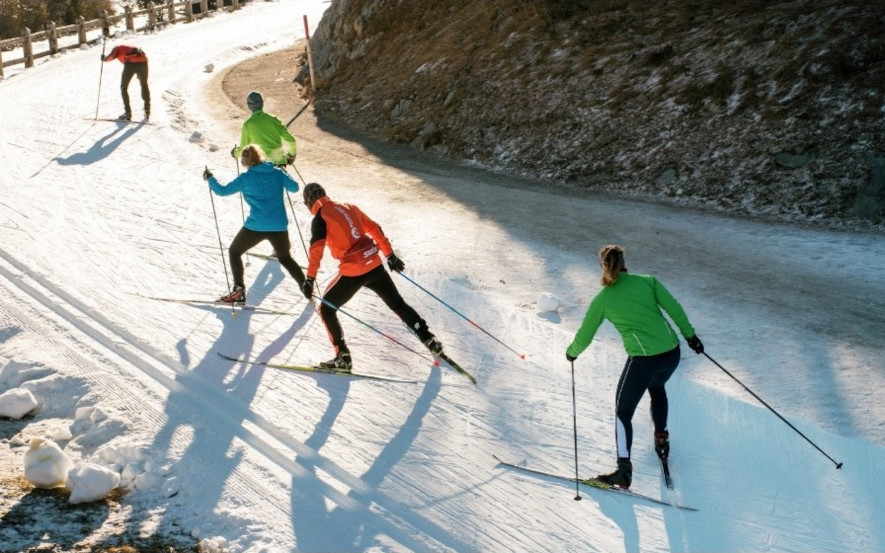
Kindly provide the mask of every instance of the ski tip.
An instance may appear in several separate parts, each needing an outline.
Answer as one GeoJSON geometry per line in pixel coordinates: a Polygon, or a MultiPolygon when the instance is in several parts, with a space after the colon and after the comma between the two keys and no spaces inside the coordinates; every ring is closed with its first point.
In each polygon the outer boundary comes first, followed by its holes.
{"type": "Polygon", "coordinates": [[[525,355],[524,353],[519,355],[522,360],[525,360],[526,358],[526,353],[525,355]]]}

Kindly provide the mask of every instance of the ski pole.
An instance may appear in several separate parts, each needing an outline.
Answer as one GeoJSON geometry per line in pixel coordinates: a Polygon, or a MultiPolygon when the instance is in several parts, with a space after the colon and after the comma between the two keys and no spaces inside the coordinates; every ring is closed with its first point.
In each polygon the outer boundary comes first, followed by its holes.
{"type": "MultiPolygon", "coordinates": [[[[245,215],[243,194],[242,191],[239,195],[243,225],[245,225],[245,215]]],[[[235,158],[236,166],[236,173],[238,177],[240,174],[240,169],[239,158],[235,158]]],[[[246,266],[250,266],[251,262],[247,257],[246,262],[246,266]]]]}
{"type": "Polygon", "coordinates": [[[308,101],[286,124],[287,129],[306,109],[310,104],[312,100],[312,98],[308,100],[308,101]]]}
{"type": "Polygon", "coordinates": [[[460,316],[472,325],[514,353],[518,355],[521,359],[525,360],[525,354],[521,354],[487,331],[482,327],[437,296],[406,275],[402,272],[398,272],[401,276],[414,285],[441,303],[460,316]]]}
{"type": "Polygon", "coordinates": [[[299,237],[301,242],[307,259],[309,260],[309,254],[306,245],[298,220],[291,198],[287,189],[286,193],[290,208],[296,228],[298,231],[299,237]]]}
{"type": "MultiPolygon", "coordinates": [[[[224,254],[220,231],[214,199],[211,187],[208,188],[213,211],[213,216],[215,223],[220,251],[225,274],[227,288],[231,289],[226,263],[224,259],[224,254]]],[[[234,304],[231,302],[232,316],[236,317],[237,315],[234,304]]],[[[208,166],[204,169],[208,172],[208,166]]]]}
{"type": "MultiPolygon", "coordinates": [[[[243,195],[241,191],[240,196],[241,214],[243,223],[245,224],[245,215],[243,195]]],[[[238,177],[240,174],[240,167],[239,160],[240,159],[236,158],[236,173],[238,177]]]]}
{"type": "MultiPolygon", "coordinates": [[[[302,244],[305,255],[309,261],[309,254],[306,245],[298,220],[293,204],[289,195],[288,191],[286,191],[287,196],[292,214],[294,222],[298,231],[299,237],[302,244]]],[[[299,171],[295,167],[293,163],[292,166],[298,176],[299,182],[303,185],[305,184],[303,179],[299,171]]],[[[288,171],[287,166],[284,166],[284,170],[288,171]]]]}
{"type": "Polygon", "coordinates": [[[107,38],[108,37],[102,36],[102,60],[100,68],[100,76],[98,86],[97,102],[96,105],[95,119],[98,120],[98,114],[100,102],[101,86],[102,79],[103,73],[103,69],[105,61],[105,54],[107,38]]]}
{"type": "Polygon", "coordinates": [[[576,494],[574,500],[579,501],[581,500],[579,485],[578,464],[578,453],[577,430],[576,405],[575,382],[574,361],[571,361],[571,378],[572,388],[573,410],[574,445],[575,461],[575,472],[576,494]]]}
{"type": "Polygon", "coordinates": [[[822,454],[835,464],[837,470],[842,467],[843,463],[835,461],[832,457],[825,452],[804,434],[771,407],[755,393],[751,390],[721,365],[717,362],[705,352],[702,353],[720,369],[739,384],[756,399],[772,412],[792,429],[807,441],[822,454]]]}
{"type": "Polygon", "coordinates": [[[374,331],[390,341],[419,356],[424,357],[421,353],[416,351],[371,325],[365,322],[353,315],[345,311],[318,295],[314,294],[313,297],[317,299],[322,303],[343,314],[374,331]]]}

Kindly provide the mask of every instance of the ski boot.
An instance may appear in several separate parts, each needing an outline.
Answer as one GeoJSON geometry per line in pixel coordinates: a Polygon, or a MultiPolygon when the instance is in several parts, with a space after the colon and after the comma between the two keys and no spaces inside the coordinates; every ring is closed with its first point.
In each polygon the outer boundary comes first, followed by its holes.
{"type": "Polygon", "coordinates": [[[245,304],[246,300],[246,295],[244,287],[237,285],[235,285],[229,294],[223,295],[220,299],[221,302],[236,304],[245,304]]]}
{"type": "Polygon", "coordinates": [[[127,111],[119,116],[117,118],[118,121],[131,121],[131,113],[127,111]]]}
{"type": "Polygon", "coordinates": [[[322,362],[317,365],[317,368],[324,371],[350,373],[352,369],[352,361],[349,351],[343,349],[338,351],[336,357],[328,361],[322,362]]]}
{"type": "Polygon", "coordinates": [[[655,437],[655,451],[660,460],[667,460],[670,451],[669,434],[667,430],[660,432],[655,432],[654,439],[655,437]]]}
{"type": "Polygon", "coordinates": [[[443,351],[443,347],[441,343],[435,336],[431,335],[428,339],[424,340],[423,343],[430,351],[433,355],[440,355],[443,351]]]}
{"type": "Polygon", "coordinates": [[[619,457],[617,461],[618,468],[614,472],[607,474],[597,476],[598,481],[623,489],[628,489],[632,482],[632,463],[630,459],[619,457]]]}

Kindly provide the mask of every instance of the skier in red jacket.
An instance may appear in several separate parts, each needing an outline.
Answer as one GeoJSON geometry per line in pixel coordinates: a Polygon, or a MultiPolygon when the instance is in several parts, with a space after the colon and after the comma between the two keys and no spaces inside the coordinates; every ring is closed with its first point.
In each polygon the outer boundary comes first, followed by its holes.
{"type": "Polygon", "coordinates": [[[302,286],[303,293],[310,300],[314,295],[314,284],[326,245],[339,263],[339,271],[323,296],[319,311],[332,343],[336,350],[336,358],[319,364],[320,368],[349,373],[352,368],[351,356],[343,337],[343,331],[337,317],[337,309],[343,306],[363,286],[373,290],[434,355],[442,353],[443,347],[439,340],[430,332],[426,323],[402,298],[389,274],[384,268],[379,252],[385,256],[390,270],[401,272],[406,266],[395,254],[378,224],[353,205],[335,202],[328,198],[323,187],[317,183],[309,183],[303,190],[304,203],[314,216],[312,223],[307,277],[302,286]]]}
{"type": "Polygon", "coordinates": [[[129,85],[133,76],[137,76],[141,87],[141,94],[144,104],[144,110],[145,120],[150,118],[150,93],[148,85],[148,60],[146,55],[140,48],[124,45],[119,45],[114,47],[107,56],[102,55],[102,60],[106,62],[116,59],[124,64],[121,82],[121,92],[124,105],[125,113],[118,117],[119,120],[128,121],[132,119],[128,90],[129,85]]]}

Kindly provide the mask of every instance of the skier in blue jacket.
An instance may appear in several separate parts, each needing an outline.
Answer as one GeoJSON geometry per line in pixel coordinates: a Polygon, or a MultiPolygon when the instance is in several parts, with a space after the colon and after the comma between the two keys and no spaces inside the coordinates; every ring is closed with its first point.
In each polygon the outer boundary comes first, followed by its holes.
{"type": "Polygon", "coordinates": [[[280,263],[297,282],[300,289],[305,279],[302,269],[294,260],[289,251],[291,246],[288,231],[288,221],[284,199],[284,191],[297,192],[300,186],[290,175],[267,160],[259,145],[251,144],[242,149],[241,163],[247,169],[227,185],[221,185],[207,168],[202,175],[208,183],[212,192],[220,196],[227,196],[242,192],[244,198],[249,207],[249,214],[240,230],[229,247],[229,258],[233,281],[233,289],[219,299],[222,301],[243,304],[246,300],[242,255],[265,239],[270,242],[280,263]]]}

